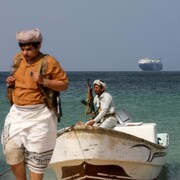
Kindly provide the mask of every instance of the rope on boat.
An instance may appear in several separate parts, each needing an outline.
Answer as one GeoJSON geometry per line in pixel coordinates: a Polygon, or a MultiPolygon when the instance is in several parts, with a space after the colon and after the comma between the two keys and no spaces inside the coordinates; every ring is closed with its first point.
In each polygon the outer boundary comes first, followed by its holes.
{"type": "Polygon", "coordinates": [[[86,159],[85,156],[84,152],[79,139],[77,135],[76,130],[74,130],[76,138],[77,138],[79,146],[81,150],[82,154],[84,158],[85,159],[86,159]]]}
{"type": "MultiPolygon", "coordinates": [[[[61,136],[63,134],[68,131],[71,131],[74,127],[75,126],[77,125],[73,125],[62,129],[57,132],[57,137],[61,136]]],[[[74,132],[77,139],[78,143],[83,155],[83,156],[85,160],[85,156],[80,142],[76,132],[74,128],[74,132]]],[[[81,123],[80,121],[79,123],[81,123]]]]}
{"type": "Polygon", "coordinates": [[[9,172],[10,171],[12,170],[10,168],[6,170],[1,173],[0,172],[0,177],[9,172]]]}

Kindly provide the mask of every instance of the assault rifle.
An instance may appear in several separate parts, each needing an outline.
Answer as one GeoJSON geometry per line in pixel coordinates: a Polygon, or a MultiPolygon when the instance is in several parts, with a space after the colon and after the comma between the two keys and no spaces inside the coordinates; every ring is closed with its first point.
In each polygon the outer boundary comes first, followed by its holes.
{"type": "Polygon", "coordinates": [[[85,105],[86,106],[85,115],[91,114],[93,120],[96,116],[97,114],[97,112],[95,110],[94,104],[93,101],[94,97],[93,99],[93,91],[92,87],[90,83],[90,81],[88,78],[87,83],[87,97],[86,102],[83,98],[81,101],[81,103],[85,105]]]}

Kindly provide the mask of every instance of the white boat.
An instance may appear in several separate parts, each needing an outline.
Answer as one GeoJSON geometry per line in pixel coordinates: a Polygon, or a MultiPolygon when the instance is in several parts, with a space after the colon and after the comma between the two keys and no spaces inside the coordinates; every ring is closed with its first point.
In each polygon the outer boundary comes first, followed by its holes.
{"type": "Polygon", "coordinates": [[[111,180],[109,179],[118,180],[154,180],[160,178],[161,170],[166,161],[169,142],[169,138],[167,133],[161,133],[157,134],[157,128],[155,123],[128,122],[117,126],[112,130],[83,125],[79,125],[65,128],[58,132],[57,142],[49,167],[54,170],[58,180],[111,180]]]}
{"type": "Polygon", "coordinates": [[[142,58],[144,59],[140,59],[138,62],[138,66],[142,69],[140,70],[147,71],[161,71],[163,69],[163,65],[161,61],[161,59],[156,59],[142,58]]]}

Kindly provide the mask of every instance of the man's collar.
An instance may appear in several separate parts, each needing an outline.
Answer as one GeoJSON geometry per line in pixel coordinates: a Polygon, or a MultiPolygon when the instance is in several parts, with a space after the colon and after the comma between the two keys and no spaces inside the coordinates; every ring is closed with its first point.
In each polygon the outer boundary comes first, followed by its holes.
{"type": "Polygon", "coordinates": [[[99,96],[97,97],[99,98],[103,98],[104,96],[105,91],[99,96]]]}

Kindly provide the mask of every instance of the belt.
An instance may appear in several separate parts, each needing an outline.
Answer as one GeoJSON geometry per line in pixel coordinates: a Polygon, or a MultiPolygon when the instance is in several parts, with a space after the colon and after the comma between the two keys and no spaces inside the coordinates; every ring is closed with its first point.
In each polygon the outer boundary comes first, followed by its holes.
{"type": "Polygon", "coordinates": [[[110,113],[112,114],[107,114],[103,117],[105,118],[112,117],[110,116],[115,116],[117,114],[113,113],[110,113]]]}

